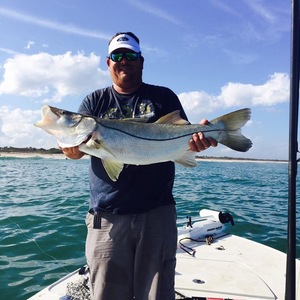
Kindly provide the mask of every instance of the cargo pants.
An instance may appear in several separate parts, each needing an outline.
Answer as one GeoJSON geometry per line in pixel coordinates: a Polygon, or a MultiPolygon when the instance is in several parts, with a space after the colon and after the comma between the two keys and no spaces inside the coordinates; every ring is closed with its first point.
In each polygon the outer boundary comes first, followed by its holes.
{"type": "Polygon", "coordinates": [[[86,217],[87,232],[86,249],[86,255],[87,261],[90,271],[90,288],[92,300],[175,300],[174,281],[176,260],[177,238],[176,213],[175,205],[167,205],[152,210],[145,213],[136,214],[120,215],[104,212],[98,212],[95,214],[88,213],[86,217]]]}

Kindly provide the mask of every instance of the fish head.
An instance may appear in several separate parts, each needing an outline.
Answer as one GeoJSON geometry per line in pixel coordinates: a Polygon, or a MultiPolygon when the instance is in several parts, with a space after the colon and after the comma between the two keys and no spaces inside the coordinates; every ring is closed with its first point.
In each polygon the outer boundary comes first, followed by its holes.
{"type": "Polygon", "coordinates": [[[81,121],[82,117],[82,115],[73,113],[68,111],[47,105],[44,105],[41,109],[41,111],[42,119],[34,124],[37,127],[44,129],[56,129],[62,127],[71,127],[75,126],[81,121]]]}
{"type": "Polygon", "coordinates": [[[59,147],[73,147],[78,145],[87,140],[89,136],[91,136],[94,129],[96,125],[96,121],[91,117],[85,116],[81,114],[72,112],[54,107],[48,105],[44,105],[41,110],[42,119],[34,124],[35,126],[40,128],[53,135],[56,136],[59,147]]]}

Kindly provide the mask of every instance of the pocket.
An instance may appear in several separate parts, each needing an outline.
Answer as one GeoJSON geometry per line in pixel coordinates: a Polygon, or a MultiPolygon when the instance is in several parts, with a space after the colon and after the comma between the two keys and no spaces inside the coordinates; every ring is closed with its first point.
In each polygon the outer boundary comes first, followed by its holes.
{"type": "Polygon", "coordinates": [[[88,229],[92,229],[93,227],[93,222],[94,216],[88,212],[86,215],[85,219],[85,223],[88,229]]]}

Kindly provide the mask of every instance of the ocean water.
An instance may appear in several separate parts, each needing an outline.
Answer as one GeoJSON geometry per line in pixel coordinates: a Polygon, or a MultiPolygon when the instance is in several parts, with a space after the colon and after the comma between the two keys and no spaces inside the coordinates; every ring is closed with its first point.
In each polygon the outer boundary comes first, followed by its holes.
{"type": "MultiPolygon", "coordinates": [[[[80,160],[76,161],[60,159],[26,158],[0,158],[0,242],[1,298],[12,300],[26,299],[41,289],[84,264],[84,247],[86,231],[84,219],[88,206],[88,170],[89,160],[80,160]]],[[[183,220],[188,216],[197,217],[200,209],[205,208],[231,212],[236,225],[229,228],[231,233],[265,244],[284,252],[286,251],[286,240],[288,196],[288,163],[220,162],[205,162],[199,162],[197,168],[189,169],[177,166],[174,193],[177,203],[178,220],[183,220]]],[[[300,237],[298,232],[297,241],[297,257],[300,257],[300,237]]],[[[300,223],[300,210],[298,206],[297,211],[297,228],[300,223]]]]}

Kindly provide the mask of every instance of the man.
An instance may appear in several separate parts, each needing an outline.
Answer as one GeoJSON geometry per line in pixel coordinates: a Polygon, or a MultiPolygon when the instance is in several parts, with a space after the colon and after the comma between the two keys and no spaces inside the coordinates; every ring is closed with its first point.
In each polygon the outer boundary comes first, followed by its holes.
{"type": "MultiPolygon", "coordinates": [[[[91,296],[93,300],[175,300],[174,283],[177,241],[177,233],[175,203],[172,193],[175,173],[174,162],[168,162],[142,166],[126,165],[120,175],[117,181],[113,182],[108,176],[102,165],[101,159],[92,156],[89,176],[90,184],[90,209],[85,221],[88,229],[86,244],[86,256],[90,274],[90,284],[91,296]]],[[[109,43],[107,65],[113,82],[113,86],[94,91],[84,99],[79,109],[79,113],[104,118],[146,118],[147,122],[154,122],[162,116],[175,110],[180,110],[182,118],[187,119],[178,98],[170,89],[143,83],[142,74],[144,59],[141,52],[138,38],[132,32],[116,33],[109,43]]],[[[202,133],[196,133],[186,147],[198,152],[217,144],[215,140],[205,138],[202,133]]],[[[61,149],[68,158],[78,159],[85,155],[76,147],[61,149]]]]}

